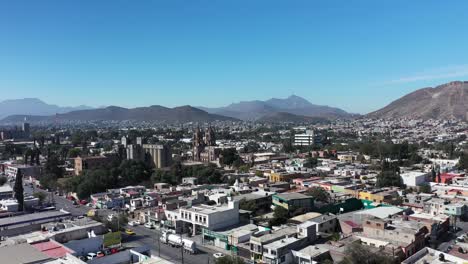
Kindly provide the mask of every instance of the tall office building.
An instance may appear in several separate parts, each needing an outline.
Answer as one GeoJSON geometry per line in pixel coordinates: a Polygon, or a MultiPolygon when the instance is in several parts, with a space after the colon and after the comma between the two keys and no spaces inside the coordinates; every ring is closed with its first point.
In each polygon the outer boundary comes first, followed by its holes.
{"type": "Polygon", "coordinates": [[[305,133],[301,134],[295,134],[294,139],[294,145],[297,146],[310,146],[314,145],[315,141],[315,135],[313,130],[306,130],[305,133]]]}
{"type": "Polygon", "coordinates": [[[156,168],[161,168],[170,166],[172,163],[172,156],[171,149],[167,145],[157,144],[143,144],[142,138],[137,138],[136,144],[128,144],[126,148],[126,158],[129,160],[137,160],[145,162],[150,166],[156,168]]]}

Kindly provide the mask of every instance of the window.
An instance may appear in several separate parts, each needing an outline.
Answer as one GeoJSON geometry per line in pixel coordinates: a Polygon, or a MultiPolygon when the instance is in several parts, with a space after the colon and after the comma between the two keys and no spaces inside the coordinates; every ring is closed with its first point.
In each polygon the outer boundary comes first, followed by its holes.
{"type": "Polygon", "coordinates": [[[379,223],[375,224],[379,227],[382,225],[379,223]]]}
{"type": "Polygon", "coordinates": [[[285,256],[282,256],[280,260],[280,264],[281,263],[285,262],[285,256]]]}

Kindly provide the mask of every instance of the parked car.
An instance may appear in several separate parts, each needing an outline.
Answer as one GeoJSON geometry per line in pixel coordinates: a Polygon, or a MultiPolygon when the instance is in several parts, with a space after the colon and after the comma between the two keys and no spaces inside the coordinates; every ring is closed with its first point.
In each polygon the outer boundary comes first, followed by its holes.
{"type": "Polygon", "coordinates": [[[109,221],[113,221],[114,216],[115,218],[114,214],[110,214],[107,216],[107,220],[109,221]]]}
{"type": "Polygon", "coordinates": [[[223,258],[225,255],[222,253],[214,253],[213,256],[215,259],[223,258]]]}
{"type": "Polygon", "coordinates": [[[128,224],[131,226],[136,226],[141,225],[141,222],[139,221],[130,221],[128,224]]]}
{"type": "Polygon", "coordinates": [[[99,250],[96,254],[97,258],[100,258],[105,256],[104,252],[100,251],[99,250]]]}
{"type": "Polygon", "coordinates": [[[145,227],[150,229],[154,229],[156,227],[150,222],[146,223],[145,223],[144,227],[145,225],[145,227]]]}
{"type": "Polygon", "coordinates": [[[97,256],[97,254],[93,253],[88,253],[87,255],[87,259],[90,260],[95,259],[97,256]]]}

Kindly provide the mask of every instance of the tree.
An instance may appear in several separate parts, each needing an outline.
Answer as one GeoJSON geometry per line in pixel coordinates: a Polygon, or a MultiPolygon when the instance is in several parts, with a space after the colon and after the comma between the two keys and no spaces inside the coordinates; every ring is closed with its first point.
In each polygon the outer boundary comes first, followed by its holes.
{"type": "Polygon", "coordinates": [[[111,221],[109,221],[106,219],[104,223],[107,228],[112,230],[114,232],[122,230],[123,227],[128,224],[128,217],[125,215],[121,213],[120,213],[115,217],[113,217],[111,221]]]}
{"type": "Polygon", "coordinates": [[[144,181],[149,181],[151,173],[149,169],[144,162],[132,160],[126,160],[121,163],[118,169],[120,172],[120,184],[124,186],[129,185],[139,184],[144,181]]]}
{"type": "Polygon", "coordinates": [[[17,199],[18,205],[18,211],[23,211],[24,209],[24,195],[23,178],[23,174],[21,170],[19,169],[17,173],[16,178],[15,184],[13,189],[15,194],[15,198],[17,199]]]}
{"type": "Polygon", "coordinates": [[[81,150],[77,148],[72,148],[68,150],[68,157],[73,158],[75,158],[81,155],[81,150]]]}
{"type": "Polygon", "coordinates": [[[429,184],[426,183],[424,184],[419,187],[419,191],[423,193],[427,193],[428,194],[432,192],[431,187],[429,184]]]}
{"type": "Polygon", "coordinates": [[[318,162],[317,158],[311,157],[310,157],[304,162],[303,166],[307,168],[313,168],[317,166],[318,162]]]}
{"type": "Polygon", "coordinates": [[[238,257],[228,256],[224,256],[224,257],[216,259],[215,262],[215,264],[245,264],[244,260],[242,258],[238,257]]]}
{"type": "Polygon", "coordinates": [[[378,174],[376,183],[377,187],[391,187],[393,186],[398,187],[402,187],[403,183],[401,178],[399,174],[399,169],[398,165],[394,164],[391,164],[387,162],[383,162],[382,167],[382,171],[378,174]]]}
{"type": "Polygon", "coordinates": [[[252,153],[256,152],[260,149],[260,145],[257,143],[253,141],[250,141],[244,146],[243,151],[245,153],[252,153]]]}
{"type": "Polygon", "coordinates": [[[316,201],[325,202],[329,202],[330,200],[330,195],[324,188],[320,187],[310,187],[306,192],[306,194],[313,197],[316,201]]]}
{"type": "Polygon", "coordinates": [[[249,172],[250,168],[248,165],[241,165],[238,170],[239,170],[240,173],[245,173],[249,172]]]}
{"type": "Polygon", "coordinates": [[[398,261],[389,256],[384,254],[380,251],[375,252],[375,253],[368,248],[360,244],[356,243],[352,243],[347,247],[345,251],[344,258],[339,264],[354,264],[363,263],[364,259],[366,264],[394,264],[398,263],[398,261]]]}
{"type": "Polygon", "coordinates": [[[273,212],[273,219],[270,220],[269,223],[270,226],[275,226],[279,225],[284,224],[287,222],[289,215],[289,214],[288,210],[280,206],[276,206],[273,212]]]}
{"type": "Polygon", "coordinates": [[[243,210],[254,212],[257,210],[257,206],[256,205],[255,200],[250,200],[248,201],[244,198],[240,200],[239,204],[239,208],[243,210]]]}
{"type": "Polygon", "coordinates": [[[243,163],[241,158],[237,152],[236,149],[232,148],[228,148],[230,149],[223,149],[221,153],[221,163],[225,165],[231,166],[238,165],[243,163]]]}
{"type": "Polygon", "coordinates": [[[4,176],[0,176],[0,186],[2,186],[7,182],[7,178],[4,176]]]}
{"type": "Polygon", "coordinates": [[[42,205],[44,201],[47,197],[47,195],[43,192],[34,192],[33,195],[34,197],[39,199],[39,204],[41,204],[42,205]]]}
{"type": "Polygon", "coordinates": [[[459,169],[464,170],[468,170],[468,153],[466,152],[462,152],[459,159],[459,169]]]}

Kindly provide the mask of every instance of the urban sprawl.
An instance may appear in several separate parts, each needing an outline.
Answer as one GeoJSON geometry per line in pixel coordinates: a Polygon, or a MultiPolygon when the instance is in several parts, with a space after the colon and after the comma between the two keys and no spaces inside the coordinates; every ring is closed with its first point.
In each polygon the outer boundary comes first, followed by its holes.
{"type": "Polygon", "coordinates": [[[10,264],[23,263],[71,264],[176,263],[247,263],[290,264],[336,263],[468,263],[468,133],[468,122],[452,120],[372,119],[355,119],[312,123],[266,123],[221,121],[177,124],[124,122],[89,122],[52,124],[28,123],[0,127],[0,263],[10,264]]]}

